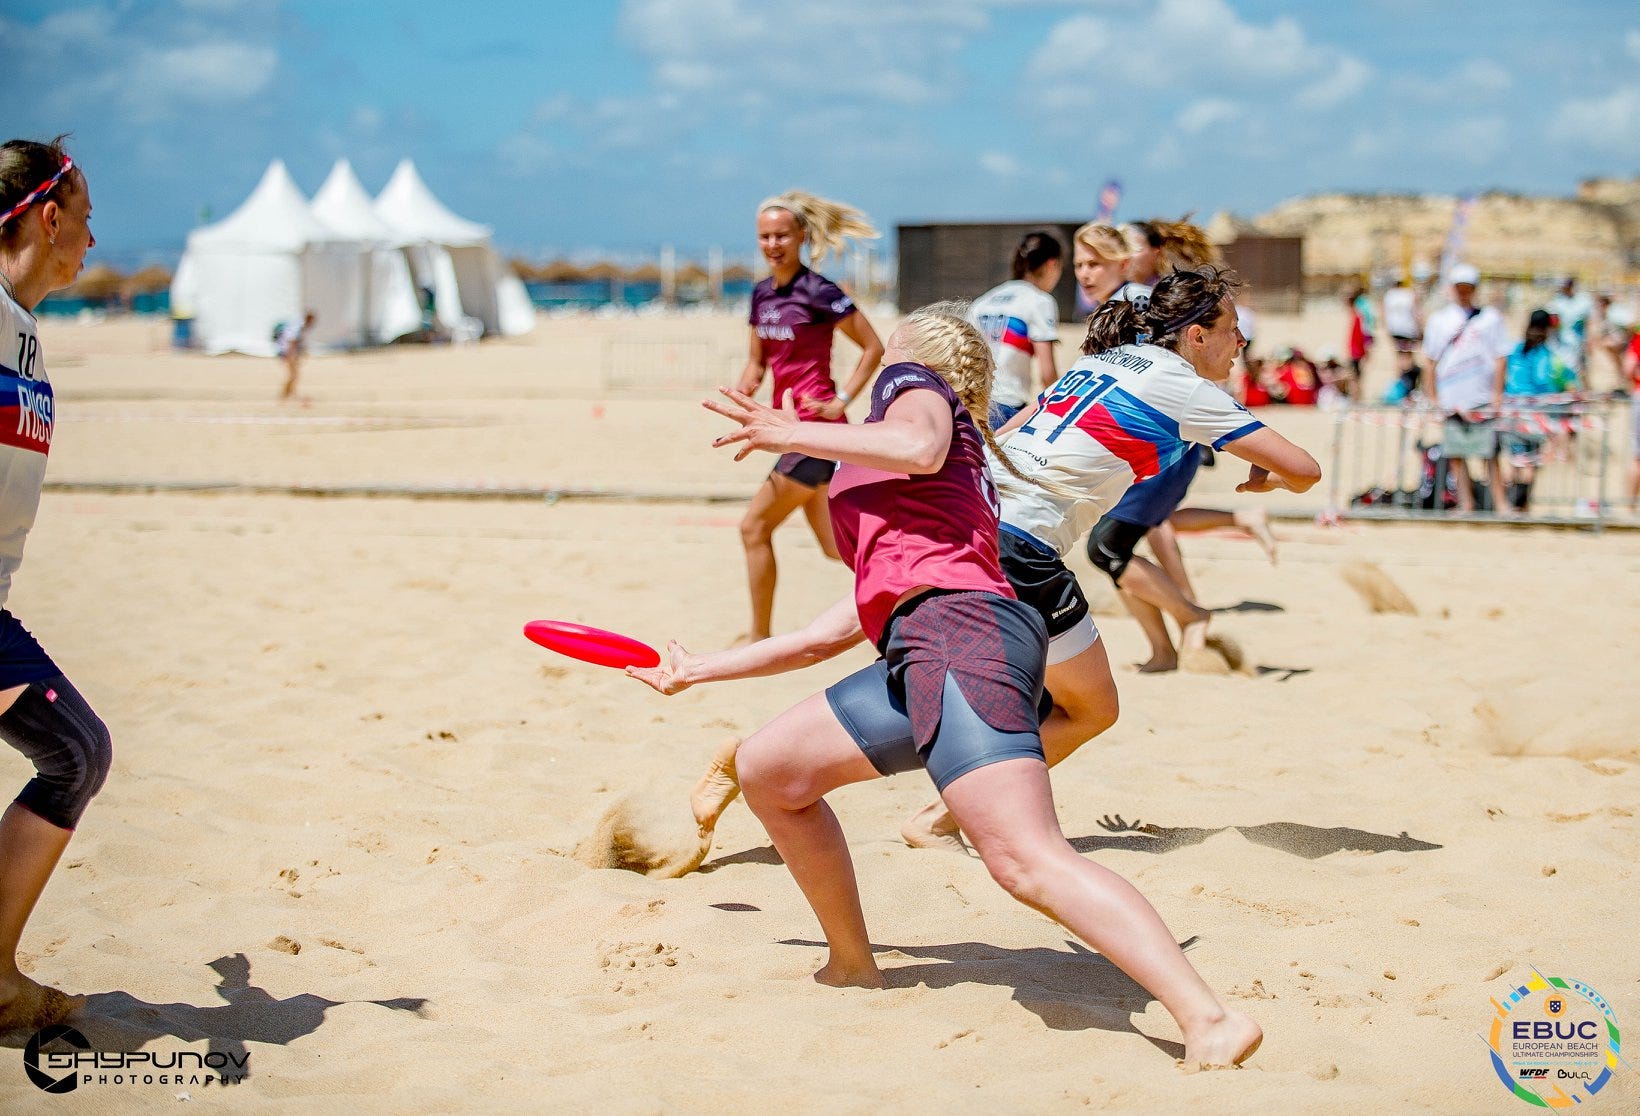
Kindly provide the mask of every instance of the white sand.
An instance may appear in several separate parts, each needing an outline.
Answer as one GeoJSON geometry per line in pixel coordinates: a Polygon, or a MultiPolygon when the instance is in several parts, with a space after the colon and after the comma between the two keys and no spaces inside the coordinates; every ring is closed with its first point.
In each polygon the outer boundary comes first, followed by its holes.
{"type": "MultiPolygon", "coordinates": [[[[845,789],[832,797],[850,837],[889,991],[832,991],[807,981],[822,956],[815,922],[744,805],[729,810],[706,870],[674,881],[585,867],[568,855],[623,795],[658,846],[693,839],[686,797],[711,748],[867,661],[863,651],[801,674],[658,697],[621,676],[554,657],[521,639],[524,620],[559,616],[710,649],[743,628],[744,588],[734,504],[474,502],[50,492],[10,602],[113,727],[117,764],[28,927],[24,965],[35,977],[93,997],[78,1026],[101,1048],[249,1052],[251,1075],[228,1102],[280,1111],[975,1111],[1512,1111],[1481,1041],[1495,997],[1532,965],[1594,984],[1629,1028],[1640,1026],[1634,948],[1640,742],[1634,670],[1640,536],[1426,527],[1283,527],[1279,569],[1247,541],[1216,533],[1184,540],[1201,595],[1216,607],[1264,601],[1280,611],[1229,611],[1215,622],[1245,648],[1254,675],[1121,677],[1122,721],[1054,774],[1064,827],[1083,851],[1136,880],[1212,983],[1261,1020],[1268,1039],[1243,1072],[1182,1075],[1168,1016],[1114,968],[996,889],[978,861],[904,848],[896,830],[931,791],[920,775],[845,789]],[[1417,615],[1374,614],[1343,573],[1369,561],[1417,606],[1417,615]],[[1160,836],[1105,831],[1106,814],[1169,828],[1160,836]]],[[[156,353],[160,325],[46,326],[42,333],[61,404],[51,480],[518,484],[749,494],[768,462],[734,464],[706,448],[716,422],[682,392],[649,399],[599,382],[610,339],[686,337],[732,376],[743,327],[724,320],[547,323],[522,343],[314,359],[304,380],[314,407],[278,409],[276,362],[156,353]],[[387,417],[460,423],[391,429],[304,421],[387,417]]],[[[848,579],[795,524],[782,535],[777,626],[791,627],[847,591],[848,579]]],[[[49,1104],[89,1112],[223,1102],[219,1088],[87,1087],[49,1104]]],[[[0,1111],[43,1109],[15,1050],[0,1059],[0,1111]]],[[[1100,618],[1116,664],[1144,658],[1137,626],[1113,615],[1100,618]]],[[[1640,1092],[1626,1070],[1590,1110],[1635,1111],[1640,1092]]],[[[1278,414],[1274,419],[1319,451],[1325,420],[1278,414]]],[[[1217,469],[1203,491],[1224,507],[1236,477],[1217,469]]],[[[6,748],[0,776],[20,786],[28,765],[6,748]]],[[[1090,593],[1108,591],[1077,557],[1090,593]]]]}

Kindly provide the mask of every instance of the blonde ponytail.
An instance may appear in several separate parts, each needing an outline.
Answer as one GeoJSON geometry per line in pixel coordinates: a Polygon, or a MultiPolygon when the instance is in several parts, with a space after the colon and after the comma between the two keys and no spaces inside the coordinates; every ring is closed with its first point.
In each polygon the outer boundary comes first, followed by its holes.
{"type": "Polygon", "coordinates": [[[908,348],[917,361],[941,376],[955,393],[995,457],[1018,480],[1068,498],[1080,498],[1081,492],[1024,474],[1001,447],[992,430],[989,419],[995,363],[989,342],[966,317],[970,304],[960,300],[948,300],[924,306],[908,314],[899,327],[907,332],[908,348]]]}
{"type": "Polygon", "coordinates": [[[817,264],[829,253],[841,254],[848,239],[875,239],[880,235],[863,212],[851,206],[819,197],[802,191],[791,190],[767,199],[758,206],[759,215],[772,208],[790,212],[805,232],[810,251],[811,262],[817,264]]]}

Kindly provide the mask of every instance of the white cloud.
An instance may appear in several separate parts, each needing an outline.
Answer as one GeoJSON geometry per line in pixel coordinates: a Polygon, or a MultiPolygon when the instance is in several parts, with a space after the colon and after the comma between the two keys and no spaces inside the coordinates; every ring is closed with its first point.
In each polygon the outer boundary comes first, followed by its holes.
{"type": "Polygon", "coordinates": [[[1222,98],[1207,98],[1190,103],[1177,115],[1176,122],[1181,130],[1188,134],[1200,134],[1212,128],[1232,122],[1242,115],[1240,108],[1232,102],[1222,98]]]}
{"type": "Polygon", "coordinates": [[[1020,174],[1022,170],[1021,163],[1013,156],[1004,152],[988,151],[981,154],[978,161],[982,169],[993,175],[1000,177],[1014,177],[1020,174]]]}
{"type": "Polygon", "coordinates": [[[279,56],[267,33],[271,8],[237,0],[193,0],[192,15],[158,9],[152,13],[125,5],[94,4],[51,13],[32,30],[0,21],[0,41],[29,43],[29,50],[16,53],[7,63],[24,88],[39,87],[46,109],[77,116],[89,110],[146,123],[171,116],[178,109],[203,103],[228,108],[266,93],[278,70],[279,56]]]}
{"type": "Polygon", "coordinates": [[[944,99],[955,82],[956,55],[989,24],[982,5],[972,0],[927,4],[911,0],[848,0],[775,8],[759,0],[627,0],[619,22],[625,38],[652,63],[657,86],[692,93],[721,93],[753,85],[777,95],[794,94],[814,98],[820,111],[825,101],[872,101],[904,106],[924,104],[944,99]]]}
{"type": "Polygon", "coordinates": [[[1371,67],[1357,58],[1346,56],[1339,58],[1336,66],[1299,92],[1297,102],[1306,108],[1319,109],[1331,108],[1349,101],[1366,88],[1373,74],[1371,67]]]}
{"type": "Polygon", "coordinates": [[[1266,24],[1244,21],[1222,0],[1161,0],[1154,6],[1099,15],[1078,14],[1057,22],[1034,52],[1026,69],[1030,98],[1059,112],[1104,115],[1132,103],[1136,91],[1143,97],[1223,98],[1227,94],[1260,94],[1310,108],[1326,108],[1352,97],[1366,86],[1373,73],[1367,63],[1335,47],[1312,41],[1294,19],[1282,16],[1266,24]]]}
{"type": "Polygon", "coordinates": [[[1472,94],[1490,96],[1503,93],[1515,83],[1510,71],[1498,63],[1489,59],[1471,59],[1458,69],[1455,80],[1472,94]]]}
{"type": "Polygon", "coordinates": [[[144,50],[133,61],[129,94],[137,96],[168,97],[176,101],[199,101],[244,100],[263,92],[270,84],[278,63],[278,53],[271,47],[226,41],[144,50]]]}
{"type": "Polygon", "coordinates": [[[1625,48],[1628,56],[1632,61],[1640,62],[1640,29],[1630,29],[1625,36],[1625,48]]]}
{"type": "Polygon", "coordinates": [[[1640,150],[1640,83],[1621,86],[1602,96],[1568,100],[1561,106],[1554,119],[1551,134],[1577,146],[1631,160],[1636,150],[1640,150]]]}

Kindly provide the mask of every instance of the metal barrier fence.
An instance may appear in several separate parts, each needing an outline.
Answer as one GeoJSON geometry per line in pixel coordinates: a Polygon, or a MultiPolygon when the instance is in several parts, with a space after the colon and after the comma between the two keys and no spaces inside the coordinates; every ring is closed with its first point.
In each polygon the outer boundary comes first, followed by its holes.
{"type": "MultiPolygon", "coordinates": [[[[1483,471],[1477,445],[1468,446],[1469,466],[1444,458],[1442,451],[1446,413],[1427,404],[1349,407],[1336,413],[1331,451],[1330,513],[1355,518],[1423,520],[1458,516],[1457,487],[1468,468],[1474,469],[1475,518],[1550,525],[1575,525],[1601,529],[1609,515],[1614,474],[1621,471],[1613,455],[1622,451],[1629,403],[1576,395],[1542,396],[1469,415],[1472,421],[1491,424],[1493,449],[1487,459],[1499,468],[1510,508],[1495,508],[1489,479],[1490,463],[1483,471]],[[1518,485],[1530,477],[1525,493],[1518,485]]],[[[1485,441],[1484,426],[1469,433],[1485,441]]]]}

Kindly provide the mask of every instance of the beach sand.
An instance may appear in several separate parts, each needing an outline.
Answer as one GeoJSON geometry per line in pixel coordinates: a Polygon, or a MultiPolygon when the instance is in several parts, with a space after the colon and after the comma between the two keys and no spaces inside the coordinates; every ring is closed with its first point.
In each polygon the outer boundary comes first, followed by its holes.
{"type": "MultiPolygon", "coordinates": [[[[113,728],[116,764],[31,921],[22,948],[31,976],[91,997],[76,1025],[97,1049],[249,1056],[239,1085],[89,1085],[48,1101],[24,1076],[19,1035],[0,1056],[0,1110],[121,1111],[192,1101],[282,1111],[931,1112],[1513,1110],[1482,1039],[1499,998],[1537,969],[1594,985],[1627,1027],[1640,1026],[1640,980],[1631,940],[1640,849],[1640,704],[1633,685],[1640,535],[1430,526],[1280,524],[1280,566],[1230,533],[1184,540],[1199,592],[1248,657],[1242,674],[1120,675],[1121,722],[1053,773],[1061,820],[1079,850],[1131,878],[1157,906],[1212,986],[1264,1025],[1265,1044],[1245,1070],[1185,1075],[1168,1015],[1113,966],[998,890],[978,860],[904,847],[899,822],[932,795],[920,774],[845,789],[830,796],[850,839],[888,991],[824,990],[807,979],[824,957],[813,917],[744,804],[729,809],[703,870],[675,880],[587,867],[570,853],[625,823],[659,856],[695,840],[686,796],[713,748],[868,661],[864,649],[802,673],[659,696],[620,675],[556,657],[521,638],[525,620],[562,617],[710,650],[744,628],[745,592],[734,502],[315,498],[270,492],[111,492],[95,484],[524,486],[743,499],[769,468],[708,449],[718,421],[694,404],[701,387],[738,369],[744,326],[727,317],[545,320],[530,338],[461,349],[400,349],[312,359],[303,377],[311,408],[277,407],[278,362],[165,353],[163,323],[47,324],[41,332],[60,406],[49,480],[94,486],[48,492],[9,602],[113,728]],[[1362,568],[1404,593],[1416,612],[1375,611],[1362,568]]],[[[848,591],[849,578],[795,522],[781,534],[777,627],[792,628],[848,591]]],[[[1115,665],[1144,659],[1142,635],[1076,554],[1115,665]]],[[[1267,417],[1323,456],[1327,419],[1279,412],[1267,417]]],[[[1192,502],[1241,507],[1235,469],[1217,468],[1192,502]]],[[[1623,1069],[1589,1109],[1635,1111],[1636,1074],[1623,1069]]],[[[0,780],[21,786],[27,762],[2,749],[0,780]]],[[[1319,500],[1276,493],[1265,506],[1314,509],[1319,500]]]]}

